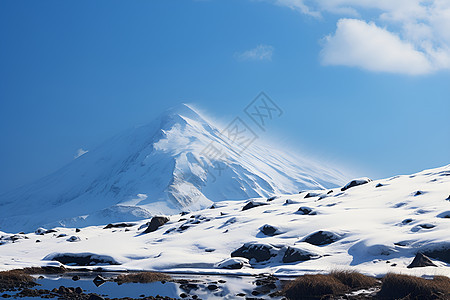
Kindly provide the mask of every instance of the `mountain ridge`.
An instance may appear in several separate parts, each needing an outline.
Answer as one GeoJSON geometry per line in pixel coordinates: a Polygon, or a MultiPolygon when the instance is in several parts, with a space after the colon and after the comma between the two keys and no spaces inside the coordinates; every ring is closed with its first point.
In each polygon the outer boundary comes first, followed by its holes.
{"type": "Polygon", "coordinates": [[[257,140],[241,153],[232,148],[220,130],[188,105],[182,104],[168,110],[148,124],[130,129],[109,139],[93,150],[86,153],[55,172],[33,183],[4,194],[0,195],[0,228],[10,230],[47,225],[58,226],[96,225],[104,222],[131,221],[148,217],[153,214],[171,214],[184,210],[194,210],[204,208],[218,200],[239,200],[282,193],[293,193],[305,188],[323,188],[339,185],[345,182],[344,176],[339,173],[305,160],[290,157],[285,153],[259,145],[257,140]],[[209,157],[205,151],[212,145],[223,150],[224,157],[209,157]],[[219,173],[214,175],[217,166],[219,173]]]}

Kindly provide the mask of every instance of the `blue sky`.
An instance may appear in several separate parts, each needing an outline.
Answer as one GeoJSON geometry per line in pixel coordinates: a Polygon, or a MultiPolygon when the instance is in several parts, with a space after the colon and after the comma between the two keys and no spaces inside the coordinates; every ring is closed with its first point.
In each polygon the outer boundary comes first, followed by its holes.
{"type": "Polygon", "coordinates": [[[188,0],[110,1],[0,1],[0,193],[48,174],[72,160],[78,149],[92,149],[109,137],[130,127],[148,122],[166,109],[181,102],[193,103],[224,122],[231,121],[261,91],[265,91],[284,111],[283,116],[271,123],[268,132],[259,135],[277,145],[291,148],[350,170],[353,174],[380,178],[449,164],[450,130],[448,118],[450,111],[450,35],[441,28],[450,25],[450,6],[437,0],[425,7],[417,0],[396,2],[368,0],[356,7],[351,0],[321,2],[294,0],[263,1],[239,0],[192,1],[188,0]]]}

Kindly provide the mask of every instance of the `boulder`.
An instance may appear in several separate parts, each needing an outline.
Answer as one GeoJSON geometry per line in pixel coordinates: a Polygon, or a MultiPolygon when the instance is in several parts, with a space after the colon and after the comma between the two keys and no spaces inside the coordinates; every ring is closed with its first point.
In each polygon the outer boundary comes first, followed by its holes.
{"type": "Polygon", "coordinates": [[[94,283],[97,287],[101,285],[107,281],[106,279],[99,275],[97,275],[93,280],[94,283]]]}
{"type": "Polygon", "coordinates": [[[160,216],[153,216],[147,228],[144,232],[145,233],[150,233],[155,231],[160,227],[166,223],[170,220],[168,217],[160,216]]]}
{"type": "Polygon", "coordinates": [[[277,255],[278,249],[273,246],[269,244],[265,244],[253,242],[249,243],[245,243],[243,246],[236,250],[231,253],[231,257],[243,257],[249,260],[254,260],[257,262],[261,262],[266,261],[273,257],[277,255]]]}
{"type": "Polygon", "coordinates": [[[359,186],[365,184],[366,184],[372,181],[372,180],[366,177],[363,178],[355,179],[351,181],[343,187],[342,186],[341,191],[344,191],[353,187],[359,186]]]}
{"type": "Polygon", "coordinates": [[[272,236],[280,234],[279,229],[271,225],[267,224],[260,228],[261,233],[268,236],[272,236]]]}
{"type": "Polygon", "coordinates": [[[233,258],[229,258],[222,261],[216,265],[217,268],[226,269],[240,269],[246,266],[250,266],[247,258],[237,257],[233,258]]]}
{"type": "Polygon", "coordinates": [[[66,240],[66,241],[71,242],[77,242],[82,240],[77,236],[71,236],[71,237],[66,240]]]}
{"type": "Polygon", "coordinates": [[[306,261],[319,256],[304,249],[292,247],[288,247],[282,259],[283,263],[289,263],[302,261],[306,261]]]}
{"type": "Polygon", "coordinates": [[[253,208],[265,205],[268,205],[268,203],[260,202],[251,201],[247,203],[242,209],[242,211],[243,211],[253,208]]]}
{"type": "Polygon", "coordinates": [[[319,197],[322,195],[319,193],[310,192],[308,193],[303,197],[306,198],[319,197]]]}
{"type": "Polygon", "coordinates": [[[431,260],[430,258],[419,252],[420,253],[417,253],[411,264],[406,267],[408,268],[422,267],[431,266],[436,266],[431,260]]]}
{"type": "Polygon", "coordinates": [[[316,232],[311,234],[304,239],[304,242],[314,245],[318,246],[331,244],[332,243],[342,238],[338,235],[332,232],[326,231],[318,231],[316,232]]]}
{"type": "Polygon", "coordinates": [[[312,212],[314,211],[310,208],[305,206],[301,207],[300,207],[297,212],[298,213],[304,215],[308,215],[313,214],[312,212]]]}
{"type": "Polygon", "coordinates": [[[107,225],[102,229],[122,228],[131,227],[137,225],[133,223],[118,223],[116,224],[109,224],[107,225]]]}
{"type": "Polygon", "coordinates": [[[54,254],[51,254],[45,257],[43,260],[48,260],[57,261],[65,265],[86,266],[90,266],[100,264],[119,265],[119,263],[110,256],[102,255],[98,255],[91,253],[58,253],[54,254]]]}
{"type": "Polygon", "coordinates": [[[37,229],[36,228],[35,233],[37,235],[44,235],[47,231],[47,229],[41,227],[37,229]]]}

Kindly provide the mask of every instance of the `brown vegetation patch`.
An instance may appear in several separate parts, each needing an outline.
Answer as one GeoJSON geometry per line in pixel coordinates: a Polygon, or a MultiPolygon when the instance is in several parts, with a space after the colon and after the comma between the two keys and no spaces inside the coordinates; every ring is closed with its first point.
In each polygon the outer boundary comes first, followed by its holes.
{"type": "Polygon", "coordinates": [[[348,286],[344,285],[341,281],[330,275],[316,274],[318,275],[305,275],[298,278],[290,282],[286,285],[284,289],[284,293],[288,299],[294,300],[301,299],[321,299],[326,296],[330,295],[341,295],[350,290],[348,286]]]}
{"type": "Polygon", "coordinates": [[[160,281],[165,281],[170,279],[172,278],[168,275],[162,273],[154,272],[139,272],[141,273],[123,274],[119,275],[114,281],[115,281],[119,284],[126,283],[148,283],[160,281]]]}
{"type": "Polygon", "coordinates": [[[379,284],[379,281],[373,277],[370,277],[354,271],[344,270],[346,271],[331,271],[330,275],[338,280],[345,285],[352,289],[360,289],[373,287],[379,284]]]}
{"type": "Polygon", "coordinates": [[[4,271],[0,272],[0,290],[1,292],[9,290],[16,288],[23,288],[32,287],[36,285],[35,280],[33,277],[28,274],[27,274],[22,270],[11,270],[9,271],[4,271]]]}
{"type": "Polygon", "coordinates": [[[378,295],[380,299],[406,299],[404,300],[413,299],[450,299],[450,278],[442,276],[435,276],[434,279],[428,279],[407,275],[388,273],[383,279],[381,290],[378,295]]]}

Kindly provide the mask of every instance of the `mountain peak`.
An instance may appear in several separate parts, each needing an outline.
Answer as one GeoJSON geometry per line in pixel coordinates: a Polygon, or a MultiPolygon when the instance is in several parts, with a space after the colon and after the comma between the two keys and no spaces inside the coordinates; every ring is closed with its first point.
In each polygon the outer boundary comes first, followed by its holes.
{"type": "Polygon", "coordinates": [[[114,137],[82,158],[73,161],[56,172],[29,185],[0,196],[0,229],[15,230],[30,230],[39,226],[82,226],[123,221],[134,221],[156,214],[171,214],[187,210],[195,210],[210,206],[214,201],[229,200],[239,200],[276,194],[295,193],[303,189],[324,189],[345,183],[336,171],[305,160],[288,158],[286,153],[256,143],[240,154],[221,138],[220,131],[212,122],[207,122],[190,104],[181,104],[167,110],[149,125],[136,128],[114,137]],[[218,148],[221,153],[210,153],[218,148]]]}

